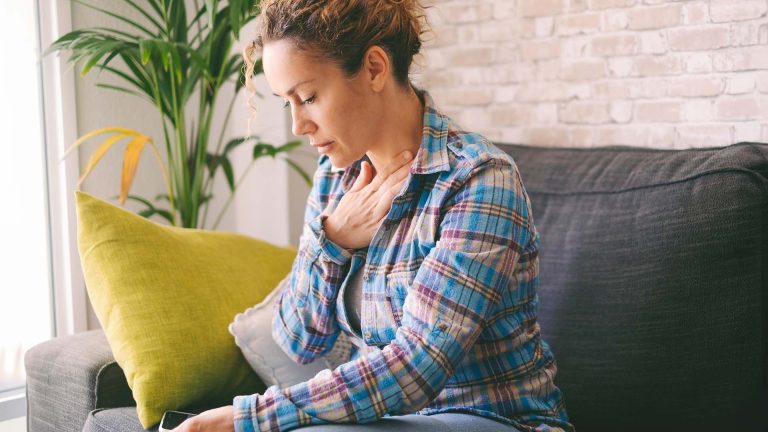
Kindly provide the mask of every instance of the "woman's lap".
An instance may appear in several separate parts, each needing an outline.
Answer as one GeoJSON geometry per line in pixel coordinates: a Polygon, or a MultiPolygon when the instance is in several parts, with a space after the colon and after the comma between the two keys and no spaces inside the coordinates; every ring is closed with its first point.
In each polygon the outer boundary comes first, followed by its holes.
{"type": "Polygon", "coordinates": [[[443,413],[428,416],[416,414],[383,418],[376,422],[367,424],[332,424],[303,427],[295,430],[297,432],[519,432],[515,427],[487,418],[469,414],[459,413],[443,413]]]}

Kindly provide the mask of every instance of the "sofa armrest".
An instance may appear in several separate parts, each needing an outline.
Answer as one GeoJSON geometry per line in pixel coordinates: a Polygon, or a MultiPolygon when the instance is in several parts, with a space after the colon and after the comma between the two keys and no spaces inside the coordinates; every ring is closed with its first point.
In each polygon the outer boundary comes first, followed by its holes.
{"type": "Polygon", "coordinates": [[[122,370],[115,361],[103,331],[97,330],[53,339],[40,344],[29,350],[25,357],[25,363],[27,378],[27,423],[29,432],[80,432],[90,412],[95,409],[136,405],[122,370]]]}

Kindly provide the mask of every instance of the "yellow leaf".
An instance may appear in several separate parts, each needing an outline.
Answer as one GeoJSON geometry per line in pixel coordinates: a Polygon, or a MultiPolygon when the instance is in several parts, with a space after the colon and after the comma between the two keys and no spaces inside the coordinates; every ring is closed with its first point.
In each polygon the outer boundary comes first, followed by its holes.
{"type": "Polygon", "coordinates": [[[102,144],[90,157],[86,167],[81,175],[78,183],[78,187],[82,184],[85,179],[95,167],[103,156],[116,142],[125,137],[130,136],[125,134],[119,134],[106,139],[102,144]]]}
{"type": "Polygon", "coordinates": [[[140,156],[143,149],[146,144],[152,140],[149,137],[144,135],[139,135],[130,142],[126,148],[124,155],[123,166],[121,180],[120,202],[121,206],[125,203],[136,172],[140,156]]]}
{"type": "Polygon", "coordinates": [[[62,156],[62,160],[66,158],[70,153],[84,142],[89,139],[96,136],[103,134],[110,133],[117,133],[127,135],[138,136],[142,134],[137,131],[125,128],[113,127],[109,128],[103,128],[92,131],[82,136],[66,150],[64,155],[62,156]]]}

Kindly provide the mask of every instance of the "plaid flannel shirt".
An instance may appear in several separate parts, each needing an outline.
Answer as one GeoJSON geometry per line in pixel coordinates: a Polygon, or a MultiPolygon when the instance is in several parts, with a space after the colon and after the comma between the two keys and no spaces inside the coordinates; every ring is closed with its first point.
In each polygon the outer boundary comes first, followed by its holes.
{"type": "Polygon", "coordinates": [[[276,312],[272,335],[285,352],[298,363],[309,363],[329,352],[342,331],[368,347],[355,352],[351,361],[323,371],[309,381],[286,388],[270,387],[262,394],[234,398],[236,431],[287,431],[301,426],[332,423],[369,423],[383,416],[416,413],[464,412],[493,418],[513,425],[524,431],[571,430],[561,392],[554,384],[556,362],[548,346],[541,338],[537,321],[539,237],[533,223],[529,200],[513,159],[480,135],[461,131],[449,118],[436,111],[426,92],[422,142],[412,164],[408,180],[366,250],[347,251],[325,237],[322,227],[322,212],[334,208],[358,176],[361,160],[343,170],[333,168],[328,157],[321,156],[308,202],[299,251],[276,312]],[[345,315],[343,291],[352,271],[363,271],[361,334],[354,334],[345,315]]]}

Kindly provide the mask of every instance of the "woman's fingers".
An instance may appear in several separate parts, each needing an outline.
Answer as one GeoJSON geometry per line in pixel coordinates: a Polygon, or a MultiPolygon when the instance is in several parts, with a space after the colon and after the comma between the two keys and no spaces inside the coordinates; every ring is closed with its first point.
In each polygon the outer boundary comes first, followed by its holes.
{"type": "Polygon", "coordinates": [[[361,189],[367,185],[371,183],[372,173],[372,166],[366,161],[361,162],[361,170],[350,191],[357,191],[361,189]]]}

